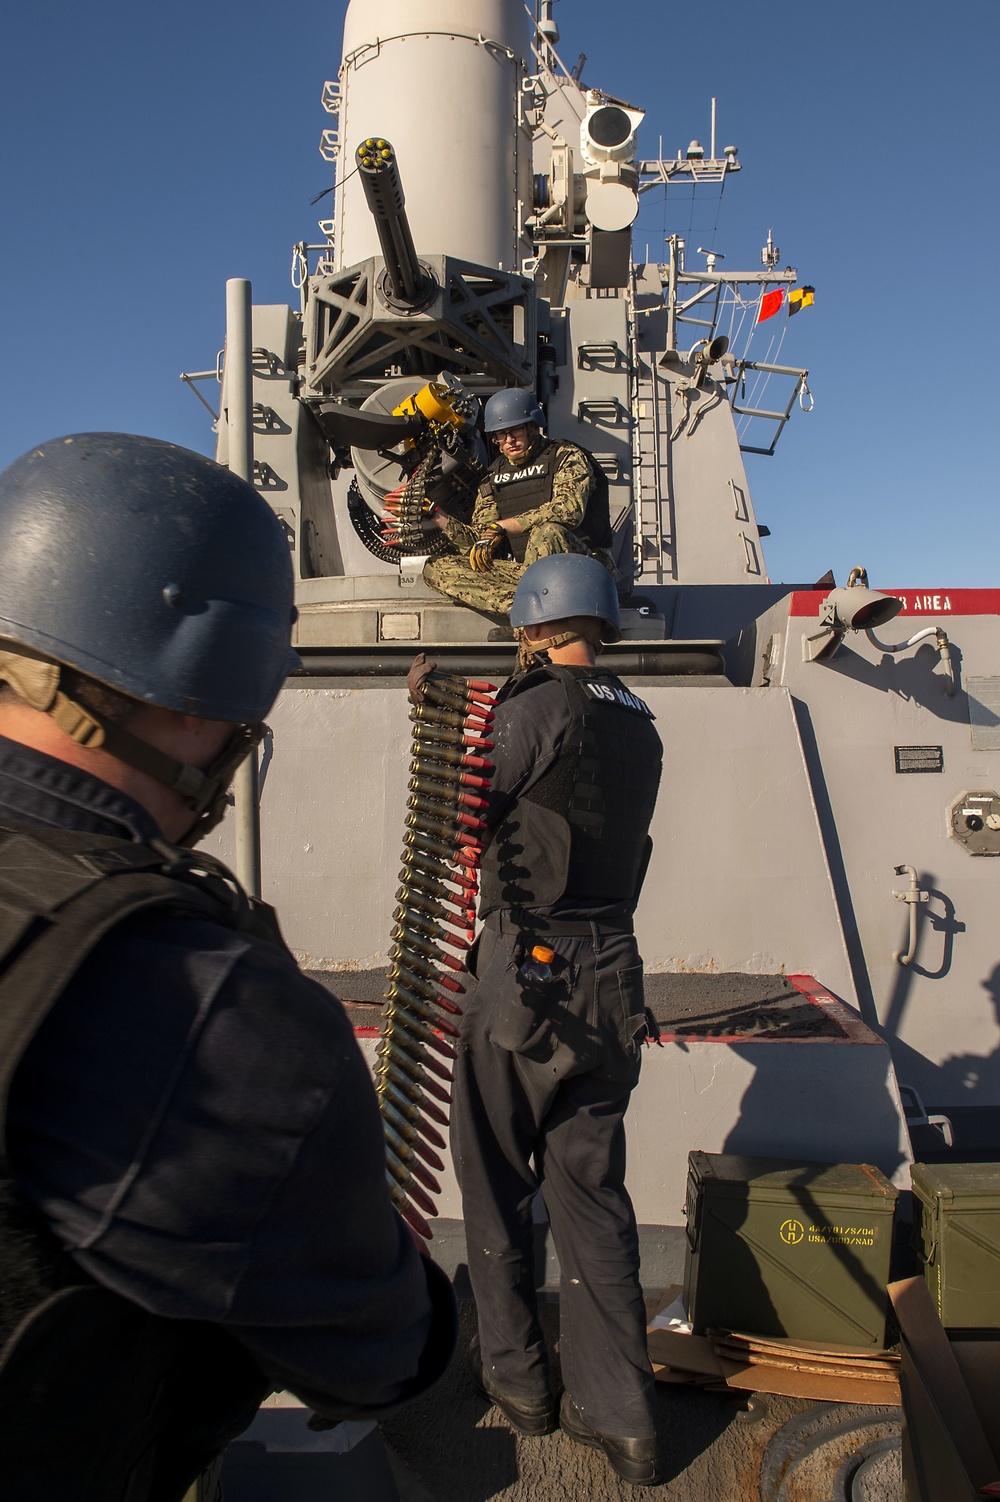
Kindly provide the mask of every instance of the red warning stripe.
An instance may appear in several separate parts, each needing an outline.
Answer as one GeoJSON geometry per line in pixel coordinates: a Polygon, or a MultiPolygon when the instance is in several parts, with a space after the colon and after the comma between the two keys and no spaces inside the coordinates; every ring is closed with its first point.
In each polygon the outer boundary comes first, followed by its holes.
{"type": "MultiPolygon", "coordinates": [[[[939,589],[885,588],[879,592],[889,595],[894,595],[903,601],[902,615],[925,617],[938,617],[960,615],[976,616],[1000,614],[1000,589],[939,589]]],[[[795,591],[790,595],[789,616],[817,618],[821,605],[830,593],[829,589],[817,590],[795,591]]]]}
{"type": "MultiPolygon", "coordinates": [[[[774,1034],[722,1033],[707,1035],[695,1035],[661,1030],[661,1043],[679,1043],[688,1048],[693,1044],[737,1046],[778,1044],[800,1046],[852,1043],[881,1044],[882,1040],[868,1029],[856,1012],[823,986],[816,978],[808,974],[787,974],[784,979],[809,1002],[829,1012],[841,1035],[827,1033],[813,1034],[806,1032],[792,1038],[778,1031],[774,1034]]],[[[653,1040],[647,1036],[645,1043],[652,1046],[653,1040]]]]}

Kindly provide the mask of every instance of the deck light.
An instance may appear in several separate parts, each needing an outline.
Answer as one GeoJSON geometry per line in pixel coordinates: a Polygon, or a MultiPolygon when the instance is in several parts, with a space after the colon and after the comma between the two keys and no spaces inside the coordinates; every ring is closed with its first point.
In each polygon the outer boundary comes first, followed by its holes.
{"type": "Polygon", "coordinates": [[[836,653],[847,631],[870,630],[883,625],[897,615],[902,608],[902,602],[899,598],[877,592],[858,582],[853,582],[846,587],[833,589],[822,603],[819,613],[820,629],[815,633],[803,635],[803,660],[808,661],[829,661],[836,653]]]}

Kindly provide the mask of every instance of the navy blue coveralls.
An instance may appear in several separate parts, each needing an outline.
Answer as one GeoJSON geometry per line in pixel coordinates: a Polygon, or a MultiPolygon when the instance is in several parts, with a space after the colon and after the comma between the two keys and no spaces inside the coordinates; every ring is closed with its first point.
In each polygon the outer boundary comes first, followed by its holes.
{"type": "MultiPolygon", "coordinates": [[[[448,1365],[454,1342],[454,1299],[444,1273],[419,1254],[387,1195],[382,1132],[372,1082],[341,1004],[272,945],[206,921],[156,911],[128,920],[98,943],[30,1043],[12,1084],[7,1119],[9,1158],[19,1187],[74,1259],[95,1281],[157,1315],[215,1323],[241,1342],[276,1389],[287,1388],[328,1418],[379,1418],[429,1386],[448,1365]]],[[[159,834],[151,817],[127,795],[64,763],[0,736],[0,821],[146,840],[159,834]]]]}
{"type": "MultiPolygon", "coordinates": [[[[541,1190],[560,1264],[560,1362],[564,1385],[591,1429],[609,1436],[645,1438],[656,1433],[654,1383],[647,1353],[636,1222],[625,1184],[625,1111],[638,1078],[645,1032],[642,965],[632,930],[633,904],[567,895],[542,912],[538,931],[524,930],[524,915],[501,911],[486,919],[475,959],[477,987],[462,1021],[453,1089],[452,1150],[463,1199],[469,1271],[476,1302],[483,1370],[492,1388],[516,1399],[537,1400],[549,1391],[549,1364],[538,1319],[534,1275],[532,1201],[541,1190]],[[554,950],[563,980],[555,1011],[528,1003],[515,971],[536,938],[554,950]],[[575,931],[575,936],[545,933],[544,918],[575,931]]],[[[544,776],[558,759],[569,719],[562,685],[549,679],[496,707],[489,822],[496,825],[544,776]]]]}

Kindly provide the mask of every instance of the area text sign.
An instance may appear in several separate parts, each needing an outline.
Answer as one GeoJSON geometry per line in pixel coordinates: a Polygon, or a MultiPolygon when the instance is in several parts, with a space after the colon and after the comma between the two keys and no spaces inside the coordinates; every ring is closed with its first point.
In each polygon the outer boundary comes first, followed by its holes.
{"type": "MultiPolygon", "coordinates": [[[[878,592],[902,599],[902,615],[929,617],[963,615],[1000,615],[1000,589],[942,589],[884,588],[878,592]]],[[[830,593],[829,589],[792,592],[788,614],[792,616],[817,617],[821,606],[830,593]]]]}

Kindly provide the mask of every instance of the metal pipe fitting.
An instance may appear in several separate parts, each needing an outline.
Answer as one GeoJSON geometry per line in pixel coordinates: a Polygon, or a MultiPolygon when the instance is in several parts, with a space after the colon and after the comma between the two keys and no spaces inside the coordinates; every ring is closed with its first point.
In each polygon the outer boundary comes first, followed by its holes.
{"type": "Polygon", "coordinates": [[[917,913],[919,904],[929,901],[929,892],[920,889],[915,868],[906,864],[895,866],[895,874],[909,876],[909,887],[903,891],[893,890],[893,898],[907,904],[909,912],[908,929],[908,941],[906,950],[893,952],[893,961],[903,967],[911,964],[915,956],[917,945],[917,913]]]}

